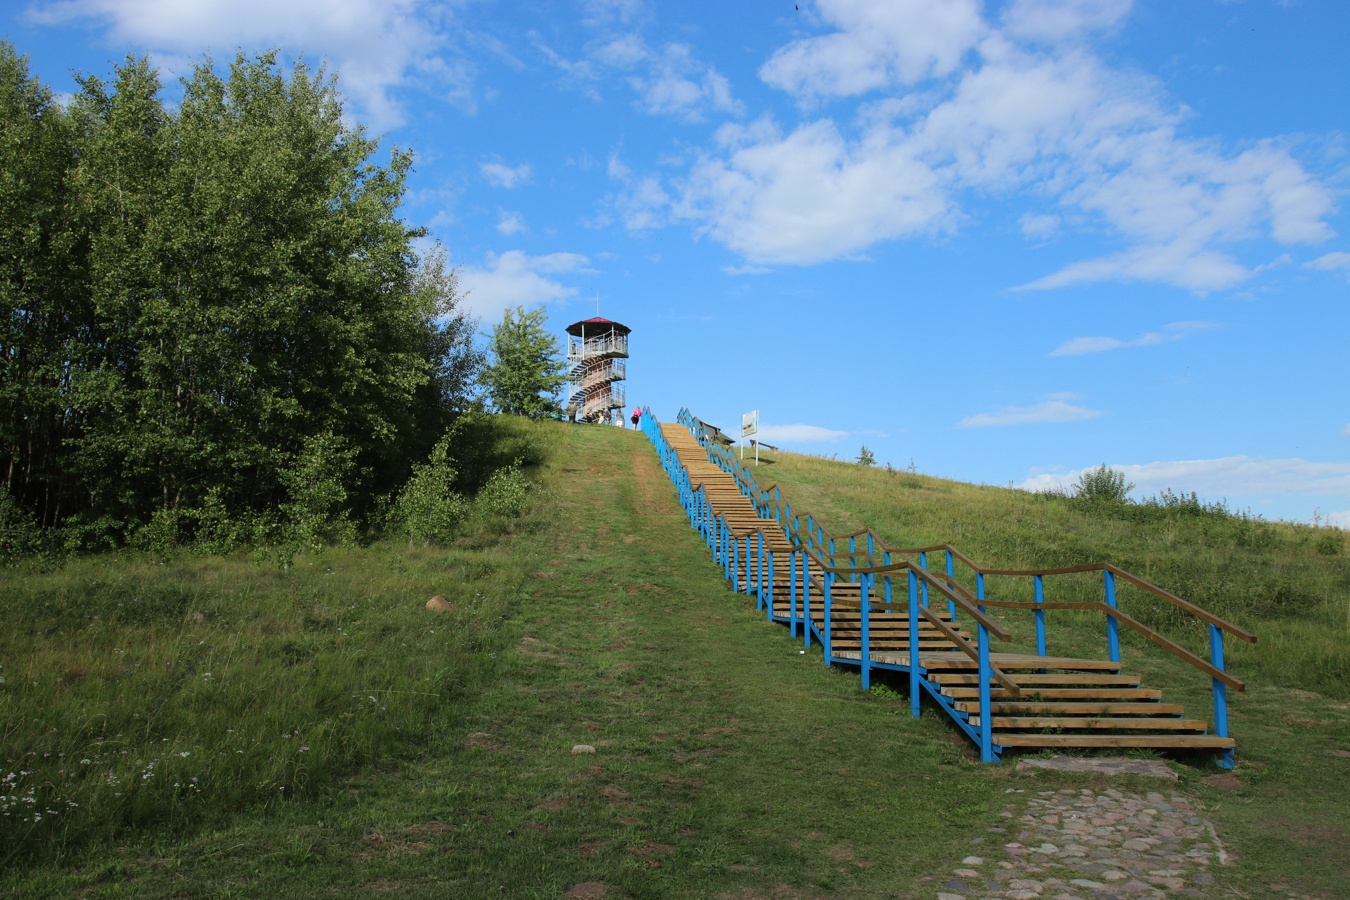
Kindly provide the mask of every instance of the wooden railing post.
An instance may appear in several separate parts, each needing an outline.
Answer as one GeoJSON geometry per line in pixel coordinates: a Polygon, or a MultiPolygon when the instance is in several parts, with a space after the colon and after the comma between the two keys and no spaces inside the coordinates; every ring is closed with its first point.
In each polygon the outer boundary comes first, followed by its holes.
{"type": "MultiPolygon", "coordinates": [[[[1108,612],[1107,617],[1107,630],[1108,656],[1111,662],[1120,663],[1119,626],[1117,618],[1108,612]]],[[[1103,571],[1105,598],[1106,605],[1112,609],[1117,609],[1116,587],[1114,573],[1104,569],[1103,571]]]]}

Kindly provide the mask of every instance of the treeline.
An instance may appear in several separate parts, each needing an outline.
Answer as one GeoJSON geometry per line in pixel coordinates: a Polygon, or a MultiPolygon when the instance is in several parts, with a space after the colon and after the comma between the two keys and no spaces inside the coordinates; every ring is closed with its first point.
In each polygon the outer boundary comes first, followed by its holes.
{"type": "Polygon", "coordinates": [[[280,528],[312,537],[326,528],[359,528],[396,508],[399,489],[436,448],[447,466],[447,430],[468,402],[483,359],[443,252],[415,253],[422,232],[398,218],[412,153],[394,148],[386,165],[374,161],[378,143],[343,119],[343,103],[332,79],[298,64],[285,73],[274,55],[235,59],[224,78],[203,61],[183,83],[181,103],[167,104],[148,60],[129,57],[109,82],[84,75],[73,98],[59,104],[11,44],[0,42],[0,551],[35,538],[73,550],[211,538],[265,540],[280,528]]]}

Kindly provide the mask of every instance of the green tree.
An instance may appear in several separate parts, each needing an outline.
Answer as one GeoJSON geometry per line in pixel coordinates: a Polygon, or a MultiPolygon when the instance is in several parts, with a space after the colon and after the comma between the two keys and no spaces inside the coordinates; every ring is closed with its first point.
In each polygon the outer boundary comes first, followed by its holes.
{"type": "Polygon", "coordinates": [[[462,312],[456,279],[439,247],[419,258],[412,245],[424,233],[397,218],[412,154],[394,147],[386,165],[374,161],[378,144],[346,121],[334,80],[301,64],[283,73],[274,54],[234,60],[223,78],[207,60],[184,81],[181,104],[165,107],[157,75],[146,59],[128,58],[110,84],[87,76],[66,112],[57,107],[9,44],[0,43],[0,316],[0,473],[12,499],[46,526],[62,525],[76,544],[116,543],[152,520],[163,535],[207,515],[264,515],[286,505],[310,534],[324,531],[316,518],[360,513],[401,484],[465,406],[483,356],[474,346],[476,324],[462,312]],[[324,474],[296,482],[296,470],[324,474]],[[313,495],[297,506],[300,483],[313,495]]]}
{"type": "Polygon", "coordinates": [[[871,466],[875,465],[875,458],[873,452],[863,444],[856,460],[857,463],[864,466],[871,466]]]}
{"type": "Polygon", "coordinates": [[[491,361],[482,374],[481,381],[494,408],[502,413],[537,418],[555,414],[559,408],[556,398],[564,383],[566,368],[557,339],[545,329],[546,314],[543,307],[527,312],[521,307],[505,310],[503,320],[493,328],[489,349],[491,361]]]}

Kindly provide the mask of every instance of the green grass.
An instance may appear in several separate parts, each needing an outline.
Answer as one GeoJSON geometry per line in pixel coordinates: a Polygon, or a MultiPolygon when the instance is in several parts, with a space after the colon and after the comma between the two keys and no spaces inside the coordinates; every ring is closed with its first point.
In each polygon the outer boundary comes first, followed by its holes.
{"type": "MultiPolygon", "coordinates": [[[[869,526],[894,547],[950,543],[986,567],[1032,569],[1111,561],[1258,634],[1258,644],[1227,640],[1228,669],[1248,684],[1245,693],[1229,692],[1231,731],[1238,741],[1237,787],[1219,787],[1203,780],[1208,773],[1203,757],[1182,758],[1182,781],[1205,802],[1227,845],[1242,861],[1215,896],[1350,896],[1350,560],[1344,552],[1344,532],[1233,516],[1153,509],[1087,509],[1066,500],[793,454],[775,454],[754,473],[762,486],[777,483],[795,510],[812,510],[831,532],[845,533],[869,526]]],[[[1122,628],[1123,660],[1128,668],[1205,718],[1211,714],[1208,679],[1187,664],[1122,628]]],[[[1098,615],[1047,612],[1048,652],[1105,658],[1104,627],[1098,615]]],[[[1204,630],[1135,588],[1121,588],[1120,607],[1208,658],[1204,630]]],[[[1100,574],[1047,579],[1046,599],[1101,600],[1100,574]]],[[[1028,649],[1034,643],[1034,624],[1029,612],[991,611],[1013,632],[1014,642],[994,649],[1028,649]]],[[[1026,579],[989,578],[990,598],[1031,599],[1026,579]]]]}
{"type": "MultiPolygon", "coordinates": [[[[89,557],[49,570],[6,570],[0,607],[17,627],[0,634],[0,754],[9,770],[42,772],[24,783],[82,804],[42,834],[5,831],[15,854],[0,867],[0,895],[109,897],[355,895],[558,897],[578,883],[605,882],[612,897],[929,897],[1001,809],[1025,796],[1007,790],[1109,783],[977,764],[967,742],[930,710],[914,721],[902,696],[863,693],[852,670],[828,669],[728,588],[685,520],[645,438],[628,430],[541,424],[519,427],[541,449],[533,507],[513,524],[475,527],[451,548],[414,548],[395,542],[302,555],[288,570],[244,558],[89,557]],[[434,592],[458,607],[437,615],[421,608],[434,592]],[[103,756],[90,775],[81,762],[93,748],[103,756]],[[99,777],[107,765],[124,774],[114,787],[99,777]]],[[[1228,793],[1201,780],[1216,771],[1204,756],[1179,759],[1183,789],[1198,795],[1242,864],[1222,873],[1216,896],[1286,896],[1281,883],[1318,897],[1346,894],[1350,760],[1328,752],[1350,748],[1346,703],[1310,689],[1296,693],[1238,661],[1252,688],[1233,702],[1241,787],[1228,793]]],[[[781,456],[768,472],[841,531],[866,521],[896,540],[951,540],[983,561],[1033,535],[997,536],[1029,499],[1006,491],[1004,514],[974,524],[960,509],[987,514],[976,488],[897,474],[920,485],[892,491],[855,467],[802,459],[798,483],[788,487],[793,461],[781,456]],[[887,529],[930,516],[923,535],[887,529]]],[[[1182,664],[1126,641],[1127,661],[1188,703],[1204,704],[1205,688],[1182,664]]],[[[1051,641],[1101,641],[1091,629],[1055,631],[1051,641]]],[[[1150,783],[1128,779],[1110,786],[1146,790],[1150,783]]]]}

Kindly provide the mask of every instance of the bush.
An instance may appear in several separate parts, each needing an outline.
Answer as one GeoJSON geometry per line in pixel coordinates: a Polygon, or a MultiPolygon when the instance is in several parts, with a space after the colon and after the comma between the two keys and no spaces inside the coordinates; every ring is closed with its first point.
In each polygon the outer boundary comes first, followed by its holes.
{"type": "Polygon", "coordinates": [[[420,541],[425,544],[448,542],[456,527],[465,517],[469,509],[469,502],[454,490],[456,471],[450,464],[449,453],[453,431],[447,433],[434,447],[426,463],[414,467],[413,474],[401,490],[391,512],[391,525],[407,534],[410,542],[420,541]]]}
{"type": "Polygon", "coordinates": [[[476,499],[479,509],[490,515],[506,518],[513,518],[520,515],[527,506],[532,486],[522,473],[518,461],[510,466],[500,469],[493,473],[476,499]]]}
{"type": "Polygon", "coordinates": [[[1095,505],[1123,505],[1129,502],[1129,492],[1136,486],[1132,483],[1127,483],[1124,473],[1102,464],[1099,468],[1082,471],[1071,495],[1076,500],[1095,505]]]}

